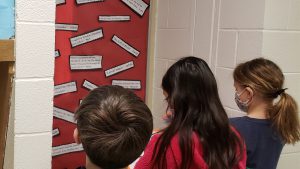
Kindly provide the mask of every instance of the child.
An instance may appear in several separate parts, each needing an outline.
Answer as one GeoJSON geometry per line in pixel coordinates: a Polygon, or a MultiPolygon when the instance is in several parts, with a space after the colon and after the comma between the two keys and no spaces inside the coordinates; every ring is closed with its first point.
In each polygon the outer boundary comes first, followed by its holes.
{"type": "Polygon", "coordinates": [[[245,139],[247,150],[247,167],[253,169],[276,169],[276,168],[280,154],[285,143],[293,144],[300,140],[300,127],[297,106],[296,102],[290,95],[286,93],[286,88],[283,88],[284,80],[284,75],[278,66],[271,61],[263,58],[259,58],[241,64],[236,67],[233,74],[234,81],[234,85],[236,89],[236,94],[235,99],[238,106],[241,110],[247,112],[247,116],[235,118],[231,119],[231,122],[245,139]]]}
{"type": "Polygon", "coordinates": [[[246,152],[238,134],[230,127],[228,118],[219,98],[216,81],[213,74],[204,60],[193,57],[187,57],[179,60],[168,69],[162,80],[162,86],[168,105],[170,124],[160,133],[153,136],[146,148],[144,154],[137,163],[135,167],[137,169],[221,169],[245,169],[246,161],[246,152]]]}
{"type": "Polygon", "coordinates": [[[74,138],[77,144],[82,143],[84,149],[86,153],[86,169],[123,169],[133,162],[141,155],[151,136],[153,128],[153,122],[151,112],[144,102],[134,94],[134,93],[119,86],[101,86],[91,91],[83,101],[78,109],[75,113],[75,118],[77,121],[77,127],[74,132],[74,138]]]}

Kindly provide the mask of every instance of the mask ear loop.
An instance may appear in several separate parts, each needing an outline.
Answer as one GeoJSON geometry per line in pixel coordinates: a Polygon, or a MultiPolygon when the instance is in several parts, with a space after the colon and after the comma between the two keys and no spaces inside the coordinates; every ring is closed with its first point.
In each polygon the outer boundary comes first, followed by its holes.
{"type": "Polygon", "coordinates": [[[243,94],[246,89],[245,87],[240,93],[237,93],[236,91],[237,96],[239,97],[243,94]]]}
{"type": "Polygon", "coordinates": [[[240,93],[236,93],[238,97],[239,101],[241,99],[239,97],[247,90],[248,90],[249,94],[252,95],[250,99],[248,100],[246,104],[250,104],[252,101],[254,95],[254,91],[251,86],[247,85],[243,85],[244,87],[244,88],[240,93]],[[246,88],[250,88],[248,89],[246,88]],[[250,90],[252,91],[249,91],[250,90]]]}

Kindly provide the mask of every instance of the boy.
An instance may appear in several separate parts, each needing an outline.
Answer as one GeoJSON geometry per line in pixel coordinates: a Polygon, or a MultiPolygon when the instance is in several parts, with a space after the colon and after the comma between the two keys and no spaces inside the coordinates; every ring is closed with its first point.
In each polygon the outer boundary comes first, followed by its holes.
{"type": "Polygon", "coordinates": [[[151,112],[144,102],[132,92],[119,86],[102,86],[92,90],[82,102],[75,114],[75,120],[77,120],[77,127],[74,131],[74,136],[75,142],[80,144],[81,142],[86,153],[86,169],[121,169],[125,168],[139,157],[144,150],[151,136],[153,128],[153,121],[151,112]]]}

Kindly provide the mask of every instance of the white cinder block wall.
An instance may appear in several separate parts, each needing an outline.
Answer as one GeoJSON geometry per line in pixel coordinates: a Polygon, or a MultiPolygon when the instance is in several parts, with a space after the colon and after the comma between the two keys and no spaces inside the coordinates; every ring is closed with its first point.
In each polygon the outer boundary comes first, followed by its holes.
{"type": "MultiPolygon", "coordinates": [[[[287,92],[294,96],[300,107],[300,4],[300,0],[191,0],[158,0],[158,14],[154,67],[154,77],[152,107],[155,120],[155,127],[159,128],[164,125],[161,119],[166,107],[160,86],[162,77],[167,68],[179,58],[183,56],[193,55],[205,59],[209,64],[216,76],[218,82],[219,92],[224,105],[230,117],[243,115],[238,109],[234,101],[234,92],[232,74],[234,67],[239,63],[257,57],[263,56],[276,62],[282,69],[286,77],[286,82],[287,92]]],[[[278,169],[300,169],[300,144],[293,146],[285,146],[278,165],[278,169]]]]}
{"type": "Polygon", "coordinates": [[[11,111],[11,115],[4,169],[51,169],[51,163],[52,132],[53,94],[54,57],[55,33],[55,0],[16,0],[16,73],[14,81],[14,90],[13,101],[11,111]]]}

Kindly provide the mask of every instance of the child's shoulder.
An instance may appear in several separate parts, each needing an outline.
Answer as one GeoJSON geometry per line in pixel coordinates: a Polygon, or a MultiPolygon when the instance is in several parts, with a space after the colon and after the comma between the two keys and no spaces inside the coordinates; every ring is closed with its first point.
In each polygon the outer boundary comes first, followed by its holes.
{"type": "Polygon", "coordinates": [[[240,123],[246,121],[246,116],[241,116],[243,117],[237,117],[229,118],[230,123],[233,124],[240,123]]]}

